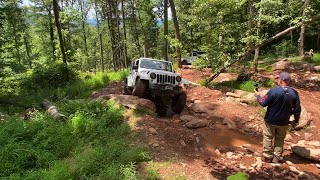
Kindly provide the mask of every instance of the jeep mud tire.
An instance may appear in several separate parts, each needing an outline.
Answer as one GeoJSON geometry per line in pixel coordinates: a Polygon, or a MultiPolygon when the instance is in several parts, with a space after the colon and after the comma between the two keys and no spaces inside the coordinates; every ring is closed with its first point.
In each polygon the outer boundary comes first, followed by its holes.
{"type": "Polygon", "coordinates": [[[172,106],[171,106],[173,111],[176,113],[178,113],[178,114],[182,112],[186,104],[187,96],[185,92],[182,93],[174,96],[172,102],[172,106]]]}
{"type": "Polygon", "coordinates": [[[132,94],[132,90],[126,85],[124,87],[124,95],[131,95],[132,94]]]}
{"type": "Polygon", "coordinates": [[[147,86],[147,82],[143,80],[138,79],[136,83],[136,85],[133,90],[132,93],[132,95],[137,96],[141,98],[143,98],[145,91],[145,90],[147,86]]]}

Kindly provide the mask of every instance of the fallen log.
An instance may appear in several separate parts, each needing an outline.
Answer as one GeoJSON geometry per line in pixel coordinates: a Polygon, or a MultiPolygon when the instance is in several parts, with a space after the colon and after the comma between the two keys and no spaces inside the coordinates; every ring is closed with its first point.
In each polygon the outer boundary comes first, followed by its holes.
{"type": "Polygon", "coordinates": [[[61,120],[67,119],[66,118],[66,116],[58,111],[57,107],[53,105],[47,100],[45,99],[44,101],[43,99],[42,106],[48,111],[49,115],[50,115],[54,117],[54,119],[61,120]]]}

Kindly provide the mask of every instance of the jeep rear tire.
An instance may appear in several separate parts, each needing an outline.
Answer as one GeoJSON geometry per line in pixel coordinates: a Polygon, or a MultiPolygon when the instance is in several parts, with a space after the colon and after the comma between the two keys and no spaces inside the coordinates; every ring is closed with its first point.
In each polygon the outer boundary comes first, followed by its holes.
{"type": "Polygon", "coordinates": [[[143,98],[145,91],[145,90],[147,86],[147,82],[143,80],[138,79],[134,88],[132,92],[132,95],[137,96],[141,98],[143,98]]]}
{"type": "Polygon", "coordinates": [[[176,95],[173,97],[172,106],[171,106],[173,111],[176,113],[180,114],[183,110],[186,104],[187,96],[185,92],[182,93],[177,95],[176,95]]]}

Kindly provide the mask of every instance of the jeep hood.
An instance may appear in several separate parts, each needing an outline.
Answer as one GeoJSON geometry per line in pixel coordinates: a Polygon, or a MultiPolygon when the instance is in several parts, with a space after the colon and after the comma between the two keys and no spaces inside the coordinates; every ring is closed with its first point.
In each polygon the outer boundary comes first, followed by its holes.
{"type": "Polygon", "coordinates": [[[144,73],[149,74],[153,72],[157,74],[163,74],[175,76],[182,76],[176,73],[162,70],[148,69],[140,68],[139,72],[142,73],[144,73]]]}

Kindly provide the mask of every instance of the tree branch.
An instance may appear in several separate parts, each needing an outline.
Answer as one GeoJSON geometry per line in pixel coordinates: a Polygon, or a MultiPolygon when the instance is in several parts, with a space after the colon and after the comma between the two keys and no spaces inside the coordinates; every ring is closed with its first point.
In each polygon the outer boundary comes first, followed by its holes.
{"type": "Polygon", "coordinates": [[[250,47],[245,50],[243,55],[238,58],[238,59],[223,67],[218,71],[210,76],[206,81],[209,82],[213,81],[216,77],[218,77],[220,73],[237,62],[244,60],[248,55],[252,53],[252,51],[265,45],[283,36],[300,27],[303,25],[312,24],[319,20],[320,20],[320,14],[319,14],[317,15],[316,15],[307,20],[303,21],[300,23],[294,26],[288,28],[278,33],[272,37],[263,41],[260,43],[254,46],[250,47]]]}

